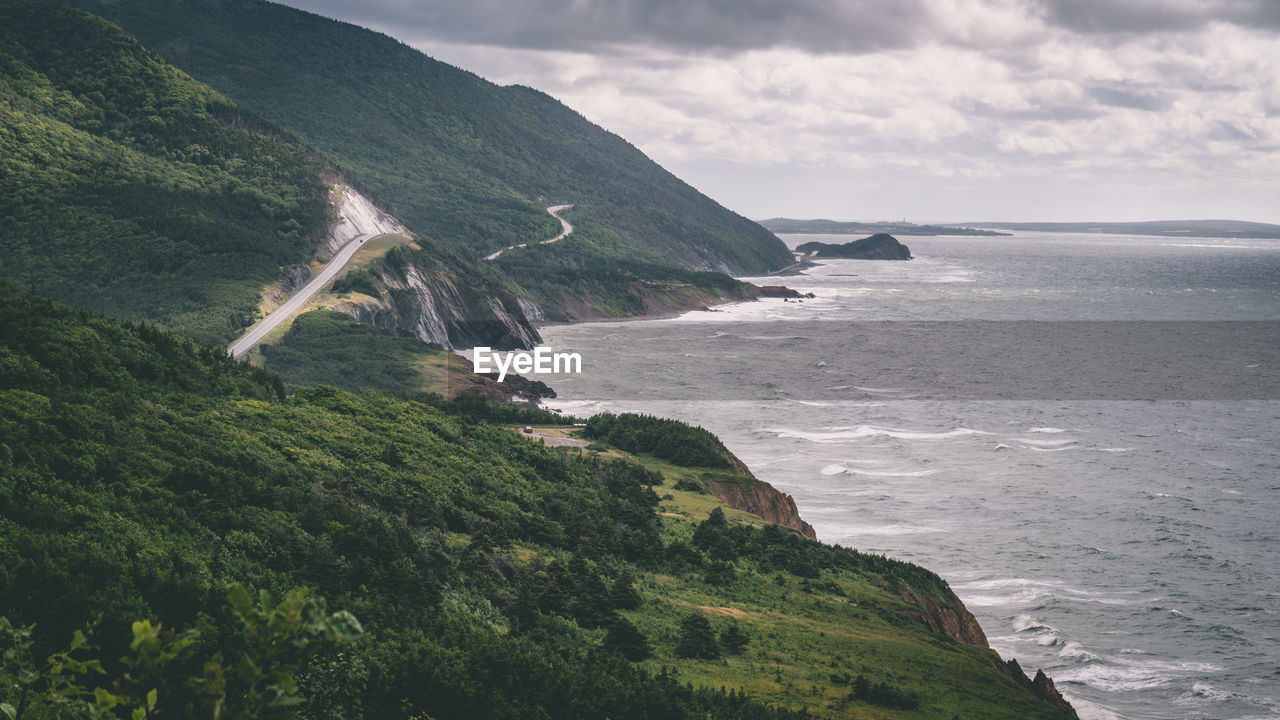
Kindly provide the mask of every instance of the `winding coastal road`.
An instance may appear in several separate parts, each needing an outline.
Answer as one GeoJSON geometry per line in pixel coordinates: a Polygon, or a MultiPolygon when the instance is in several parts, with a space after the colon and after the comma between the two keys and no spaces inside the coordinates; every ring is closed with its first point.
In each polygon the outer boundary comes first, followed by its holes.
{"type": "Polygon", "coordinates": [[[372,237],[382,233],[366,233],[355,237],[340,249],[306,285],[254,326],[228,348],[228,352],[234,359],[240,359],[267,335],[289,317],[300,309],[323,288],[328,285],[347,264],[363,244],[372,237]]]}
{"type": "MultiPolygon", "coordinates": [[[[363,244],[370,238],[387,233],[380,231],[364,233],[356,236],[338,250],[324,267],[302,288],[250,329],[241,337],[229,346],[228,354],[239,360],[264,338],[300,309],[335,278],[350,261],[363,244]]],[[[573,225],[557,214],[574,206],[570,204],[547,207],[547,212],[561,222],[562,232],[554,238],[533,244],[549,244],[559,241],[573,232],[573,225]]],[[[486,260],[496,259],[503,251],[518,247],[527,247],[528,243],[507,247],[488,256],[486,260]]]]}
{"type": "MultiPolygon", "coordinates": [[[[558,215],[558,213],[574,207],[571,203],[549,207],[547,208],[547,212],[558,220],[559,220],[562,226],[562,232],[554,238],[533,244],[550,244],[558,241],[569,235],[573,230],[572,224],[558,215]]],[[[511,246],[495,252],[485,257],[484,260],[494,260],[507,250],[527,247],[529,243],[522,243],[520,244],[511,246]]]]}

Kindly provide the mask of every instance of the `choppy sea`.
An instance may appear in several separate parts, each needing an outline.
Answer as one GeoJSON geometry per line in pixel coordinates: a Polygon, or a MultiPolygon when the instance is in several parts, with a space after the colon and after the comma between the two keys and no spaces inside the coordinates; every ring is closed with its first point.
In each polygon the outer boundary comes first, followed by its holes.
{"type": "MultiPolygon", "coordinates": [[[[917,562],[941,574],[978,618],[996,650],[1030,670],[1043,667],[1085,718],[1280,718],[1280,241],[1035,233],[1007,237],[907,237],[912,262],[827,260],[799,275],[754,280],[815,293],[804,301],[762,300],[666,319],[544,328],[547,345],[583,355],[582,374],[546,377],[565,412],[637,411],[684,419],[716,432],[760,477],[793,496],[821,540],[917,562]]],[[[849,237],[783,235],[791,246],[813,239],[841,243],[849,237]]]]}

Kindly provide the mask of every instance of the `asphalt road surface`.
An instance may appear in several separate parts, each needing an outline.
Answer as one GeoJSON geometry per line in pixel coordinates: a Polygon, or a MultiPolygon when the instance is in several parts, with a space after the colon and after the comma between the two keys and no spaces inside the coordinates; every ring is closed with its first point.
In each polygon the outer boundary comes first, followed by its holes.
{"type": "MultiPolygon", "coordinates": [[[[573,225],[561,217],[556,213],[575,207],[571,204],[553,206],[548,208],[546,211],[562,223],[562,232],[554,238],[534,244],[548,244],[553,243],[569,235],[573,230],[573,225]]],[[[493,260],[500,256],[505,250],[527,247],[529,243],[521,243],[495,252],[483,259],[488,260],[493,260]]]]}
{"type": "Polygon", "coordinates": [[[320,271],[306,285],[273,311],[228,348],[228,352],[233,358],[240,359],[259,342],[286,319],[303,307],[313,296],[330,283],[347,264],[365,242],[376,234],[371,233],[358,236],[341,248],[320,271]]]}

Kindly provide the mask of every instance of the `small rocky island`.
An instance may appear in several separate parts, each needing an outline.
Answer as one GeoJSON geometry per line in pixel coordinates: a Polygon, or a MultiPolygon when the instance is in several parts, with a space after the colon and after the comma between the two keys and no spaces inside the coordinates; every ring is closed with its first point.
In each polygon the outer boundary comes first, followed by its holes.
{"type": "Polygon", "coordinates": [[[833,244],[814,241],[798,245],[797,251],[813,257],[876,260],[911,260],[910,249],[891,235],[884,233],[878,233],[868,237],[842,244],[833,244]]]}

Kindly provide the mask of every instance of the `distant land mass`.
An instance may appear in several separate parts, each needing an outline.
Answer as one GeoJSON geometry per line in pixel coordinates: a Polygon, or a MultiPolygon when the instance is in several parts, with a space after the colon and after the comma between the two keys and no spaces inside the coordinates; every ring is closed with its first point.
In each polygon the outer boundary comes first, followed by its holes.
{"type": "MultiPolygon", "coordinates": [[[[1045,222],[1027,223],[1005,222],[983,222],[965,223],[979,227],[1023,231],[1065,232],[1145,235],[1175,237],[1181,236],[1268,239],[1280,239],[1280,225],[1245,221],[1217,219],[1200,220],[1174,220],[1134,222],[1045,222]]],[[[779,232],[766,221],[763,225],[772,231],[779,232]]]]}
{"type": "Polygon", "coordinates": [[[757,223],[774,233],[791,234],[885,234],[926,236],[931,235],[1001,236],[1010,234],[993,230],[962,227],[934,225],[921,225],[910,223],[836,221],[824,219],[809,219],[770,218],[757,223]]]}
{"type": "Polygon", "coordinates": [[[878,233],[868,237],[842,244],[833,244],[817,242],[810,242],[799,245],[796,250],[816,257],[871,260],[911,260],[911,255],[908,247],[889,234],[878,233]]]}

